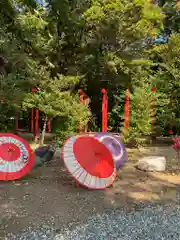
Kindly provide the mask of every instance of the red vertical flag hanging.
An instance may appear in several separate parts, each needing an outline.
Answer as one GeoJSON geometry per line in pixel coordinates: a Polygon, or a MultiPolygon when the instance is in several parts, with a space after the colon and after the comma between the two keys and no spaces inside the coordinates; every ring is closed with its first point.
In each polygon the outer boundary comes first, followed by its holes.
{"type": "Polygon", "coordinates": [[[108,100],[107,93],[106,89],[102,89],[101,92],[103,93],[102,108],[102,132],[107,132],[107,128],[108,116],[108,100]]]}
{"type": "Polygon", "coordinates": [[[39,115],[39,110],[40,109],[36,108],[36,112],[35,121],[36,119],[35,126],[35,138],[38,134],[38,130],[39,126],[38,127],[39,115]]]}
{"type": "MultiPolygon", "coordinates": [[[[89,111],[88,108],[89,102],[89,98],[86,98],[85,101],[85,103],[87,107],[87,111],[89,111]]],[[[88,130],[88,119],[85,126],[85,132],[89,131],[88,130]]],[[[88,112],[87,115],[89,114],[88,112]]]]}
{"type": "Polygon", "coordinates": [[[125,103],[125,110],[124,108],[125,115],[124,126],[125,130],[128,130],[129,126],[130,116],[130,90],[128,89],[126,90],[125,103]]]}
{"type": "Polygon", "coordinates": [[[79,124],[79,131],[81,134],[82,130],[82,108],[81,110],[82,106],[81,108],[83,101],[83,95],[80,95],[80,113],[79,117],[80,115],[79,124]]]}
{"type": "Polygon", "coordinates": [[[48,120],[47,127],[48,125],[48,131],[50,134],[51,130],[51,120],[48,120]]]}

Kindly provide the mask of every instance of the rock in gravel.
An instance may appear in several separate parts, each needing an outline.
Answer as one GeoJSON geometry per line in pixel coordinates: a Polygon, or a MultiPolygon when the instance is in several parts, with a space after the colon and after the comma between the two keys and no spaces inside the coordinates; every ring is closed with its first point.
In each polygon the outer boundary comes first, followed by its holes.
{"type": "Polygon", "coordinates": [[[166,169],[166,158],[162,156],[148,156],[141,158],[138,162],[136,166],[139,170],[148,171],[165,171],[166,169]]]}

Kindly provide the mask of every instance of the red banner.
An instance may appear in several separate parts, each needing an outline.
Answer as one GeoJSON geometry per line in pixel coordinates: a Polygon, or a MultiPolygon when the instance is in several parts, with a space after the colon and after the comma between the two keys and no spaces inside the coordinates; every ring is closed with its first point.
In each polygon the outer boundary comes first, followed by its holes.
{"type": "Polygon", "coordinates": [[[124,127],[127,131],[129,127],[130,115],[130,90],[128,89],[126,90],[125,103],[125,108],[124,110],[125,114],[124,127]]]}
{"type": "Polygon", "coordinates": [[[102,108],[102,132],[107,132],[107,128],[108,116],[108,102],[107,91],[104,89],[103,88],[101,92],[103,93],[102,108]]]}

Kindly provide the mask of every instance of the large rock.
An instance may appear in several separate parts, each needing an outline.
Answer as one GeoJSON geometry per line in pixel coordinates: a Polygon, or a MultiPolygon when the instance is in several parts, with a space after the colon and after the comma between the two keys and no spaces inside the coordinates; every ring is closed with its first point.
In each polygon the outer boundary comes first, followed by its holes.
{"type": "Polygon", "coordinates": [[[49,146],[41,146],[43,147],[39,147],[35,149],[35,152],[36,156],[41,157],[39,158],[43,158],[45,154],[49,151],[49,146]]]}
{"type": "Polygon", "coordinates": [[[144,157],[139,160],[136,166],[139,169],[145,171],[165,171],[166,167],[166,158],[163,156],[146,156],[148,157],[144,157]]]}
{"type": "Polygon", "coordinates": [[[35,168],[42,165],[43,163],[51,161],[53,157],[55,152],[55,148],[54,147],[50,145],[51,146],[43,146],[36,149],[35,150],[35,158],[34,165],[33,167],[35,168]]]}

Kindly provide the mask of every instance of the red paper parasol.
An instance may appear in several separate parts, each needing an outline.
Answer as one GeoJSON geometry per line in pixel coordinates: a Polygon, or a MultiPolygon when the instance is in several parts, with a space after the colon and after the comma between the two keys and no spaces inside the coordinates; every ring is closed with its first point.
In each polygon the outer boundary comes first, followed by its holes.
{"type": "Polygon", "coordinates": [[[65,163],[66,168],[71,174],[74,179],[80,184],[90,189],[104,189],[113,184],[116,178],[116,170],[114,162],[111,154],[107,147],[102,143],[92,137],[86,136],[77,136],[71,137],[67,140],[63,148],[62,157],[65,163]]]}
{"type": "Polygon", "coordinates": [[[34,162],[34,154],[29,144],[23,139],[13,134],[9,133],[0,133],[0,180],[5,180],[3,181],[10,180],[15,180],[20,178],[27,174],[33,166],[34,162]]]}

